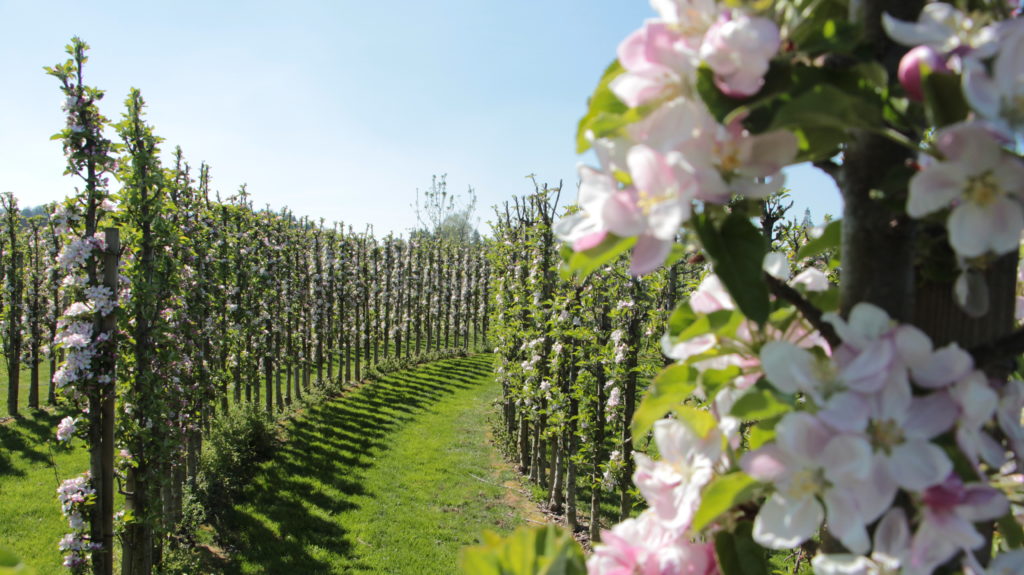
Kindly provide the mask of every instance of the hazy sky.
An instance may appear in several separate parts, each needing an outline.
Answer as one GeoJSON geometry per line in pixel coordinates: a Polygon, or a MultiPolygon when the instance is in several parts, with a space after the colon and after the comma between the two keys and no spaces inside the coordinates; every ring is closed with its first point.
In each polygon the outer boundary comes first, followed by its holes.
{"type": "MultiPolygon", "coordinates": [[[[540,183],[564,181],[567,198],[575,198],[575,125],[601,72],[614,57],[616,44],[654,12],[644,0],[401,0],[386,2],[359,0],[267,2],[0,0],[0,191],[13,191],[24,206],[40,204],[72,194],[75,180],[62,176],[64,161],[59,143],[48,138],[64,125],[58,82],[41,70],[67,58],[62,49],[74,34],[92,45],[85,81],[107,92],[100,108],[109,119],[119,119],[129,87],[138,87],[148,104],[148,116],[168,155],[177,144],[196,168],[203,160],[211,165],[214,188],[227,197],[245,182],[256,205],[289,206],[295,213],[400,232],[415,226],[412,204],[417,190],[429,187],[432,175],[447,173],[450,190],[476,189],[483,221],[489,219],[490,206],[533,189],[526,175],[535,173],[540,183]]],[[[840,209],[836,190],[824,176],[805,168],[789,175],[800,209],[809,205],[816,220],[840,209]]]]}

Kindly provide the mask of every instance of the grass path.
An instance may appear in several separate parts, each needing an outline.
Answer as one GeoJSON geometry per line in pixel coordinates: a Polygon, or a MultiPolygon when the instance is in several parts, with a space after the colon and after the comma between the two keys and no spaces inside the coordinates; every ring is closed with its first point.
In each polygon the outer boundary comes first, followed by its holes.
{"type": "Polygon", "coordinates": [[[230,519],[235,561],[228,572],[277,574],[296,573],[453,574],[460,547],[477,542],[483,528],[507,533],[523,522],[520,511],[524,506],[504,484],[514,477],[487,440],[492,402],[499,396],[500,388],[493,380],[489,354],[432,363],[393,375],[317,407],[289,426],[289,442],[257,475],[230,519]]]}

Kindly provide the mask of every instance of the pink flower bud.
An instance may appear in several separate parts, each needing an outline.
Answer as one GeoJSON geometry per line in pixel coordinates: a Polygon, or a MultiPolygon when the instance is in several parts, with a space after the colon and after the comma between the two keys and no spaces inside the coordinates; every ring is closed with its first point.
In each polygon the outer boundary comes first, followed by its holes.
{"type": "Polygon", "coordinates": [[[921,44],[907,52],[901,60],[898,69],[898,78],[911,100],[920,101],[924,99],[921,82],[922,76],[922,66],[927,66],[934,73],[946,73],[950,72],[941,54],[933,48],[921,44]]]}

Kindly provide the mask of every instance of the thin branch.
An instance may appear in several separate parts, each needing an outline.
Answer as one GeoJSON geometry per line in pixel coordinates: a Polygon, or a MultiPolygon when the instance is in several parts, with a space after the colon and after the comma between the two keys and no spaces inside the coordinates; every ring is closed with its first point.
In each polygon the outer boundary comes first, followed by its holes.
{"type": "Polygon", "coordinates": [[[832,325],[822,320],[822,311],[816,307],[795,289],[784,282],[768,274],[764,274],[765,280],[772,294],[794,305],[797,309],[814,328],[818,330],[833,349],[839,346],[842,342],[832,325]]]}
{"type": "Polygon", "coordinates": [[[1024,353],[1024,328],[1020,328],[988,344],[976,347],[969,351],[978,367],[984,367],[991,366],[1005,360],[1010,360],[1024,353]]]}

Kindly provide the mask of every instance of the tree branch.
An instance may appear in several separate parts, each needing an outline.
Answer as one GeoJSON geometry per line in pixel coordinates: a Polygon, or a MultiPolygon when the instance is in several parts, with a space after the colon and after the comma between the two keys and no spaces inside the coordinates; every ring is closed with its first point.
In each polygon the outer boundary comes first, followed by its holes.
{"type": "Polygon", "coordinates": [[[1024,354],[1024,328],[1020,328],[990,343],[972,348],[968,351],[974,359],[976,366],[980,368],[988,367],[1001,362],[1011,360],[1019,355],[1024,354]]]}
{"type": "Polygon", "coordinates": [[[822,311],[816,307],[798,291],[784,282],[766,273],[764,277],[771,293],[777,297],[794,305],[797,309],[812,326],[817,329],[833,349],[842,344],[841,340],[832,325],[822,320],[822,311]]]}

